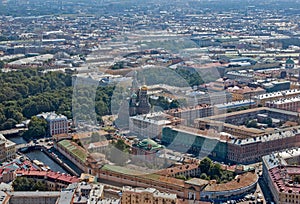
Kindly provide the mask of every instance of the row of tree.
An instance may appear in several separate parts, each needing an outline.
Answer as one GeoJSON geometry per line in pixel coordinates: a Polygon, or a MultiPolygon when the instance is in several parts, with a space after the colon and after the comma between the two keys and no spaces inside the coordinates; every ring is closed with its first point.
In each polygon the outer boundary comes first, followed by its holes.
{"type": "Polygon", "coordinates": [[[46,185],[46,184],[41,181],[35,181],[35,180],[31,178],[22,177],[18,177],[13,181],[12,186],[15,192],[16,191],[47,191],[48,189],[46,185]]]}

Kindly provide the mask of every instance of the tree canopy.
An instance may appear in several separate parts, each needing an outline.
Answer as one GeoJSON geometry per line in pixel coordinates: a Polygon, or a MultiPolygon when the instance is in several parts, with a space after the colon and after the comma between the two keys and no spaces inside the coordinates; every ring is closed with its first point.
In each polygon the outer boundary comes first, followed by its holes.
{"type": "Polygon", "coordinates": [[[72,89],[72,80],[71,76],[60,72],[43,73],[37,69],[24,69],[24,70],[5,73],[0,73],[0,82],[2,85],[0,88],[0,129],[6,129],[13,128],[18,123],[27,118],[28,119],[42,112],[54,111],[54,110],[61,114],[65,114],[67,117],[71,117],[72,89]]]}
{"type": "Polygon", "coordinates": [[[206,157],[206,158],[203,159],[200,163],[199,167],[201,171],[201,173],[209,174],[208,173],[212,165],[212,163],[211,159],[210,159],[206,157]]]}
{"type": "MultiPolygon", "coordinates": [[[[25,119],[30,119],[31,117],[43,112],[47,112],[54,111],[58,114],[63,114],[69,118],[73,118],[72,111],[72,102],[73,96],[72,77],[71,73],[66,74],[61,72],[49,72],[45,73],[37,69],[25,69],[12,72],[0,73],[0,81],[1,85],[0,90],[0,130],[14,128],[16,124],[20,123],[25,119]]],[[[114,86],[109,86],[105,87],[97,87],[95,98],[89,95],[89,90],[78,90],[83,92],[75,99],[79,101],[79,106],[87,106],[94,103],[97,119],[100,120],[103,115],[110,114],[110,104],[112,93],[114,89],[114,86]]],[[[82,107],[82,116],[83,120],[86,114],[84,107],[82,107]]]]}
{"type": "Polygon", "coordinates": [[[47,126],[47,122],[43,118],[39,118],[35,116],[33,116],[29,124],[28,129],[23,135],[23,137],[27,139],[27,140],[35,138],[40,138],[46,136],[47,126]]]}
{"type": "Polygon", "coordinates": [[[213,163],[212,160],[206,157],[200,162],[199,166],[201,173],[200,178],[203,179],[208,180],[213,179],[217,181],[217,183],[225,183],[232,180],[234,177],[234,172],[223,170],[222,169],[220,164],[218,163],[213,163]]]}
{"type": "Polygon", "coordinates": [[[22,177],[18,177],[13,181],[12,186],[15,192],[16,191],[46,191],[48,190],[46,184],[41,181],[35,181],[35,180],[31,178],[22,177]]]}

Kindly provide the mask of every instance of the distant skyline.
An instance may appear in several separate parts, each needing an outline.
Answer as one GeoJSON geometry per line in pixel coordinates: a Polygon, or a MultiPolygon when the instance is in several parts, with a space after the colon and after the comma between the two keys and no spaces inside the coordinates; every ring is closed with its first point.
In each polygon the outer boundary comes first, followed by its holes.
{"type": "Polygon", "coordinates": [[[299,11],[300,5],[300,0],[268,0],[264,1],[254,0],[249,0],[245,1],[241,0],[227,0],[223,1],[219,0],[210,0],[206,1],[202,0],[177,0],[173,1],[167,0],[152,0],[148,1],[142,0],[71,0],[67,1],[55,0],[50,0],[46,1],[42,0],[1,0],[2,7],[0,9],[0,15],[26,16],[29,15],[43,15],[87,13],[91,14],[112,13],[124,13],[127,9],[148,10],[146,11],[160,9],[172,12],[174,8],[182,9],[187,8],[191,9],[191,11],[197,11],[205,8],[218,11],[226,11],[234,9],[241,9],[250,7],[254,7],[260,9],[293,9],[299,11]]]}

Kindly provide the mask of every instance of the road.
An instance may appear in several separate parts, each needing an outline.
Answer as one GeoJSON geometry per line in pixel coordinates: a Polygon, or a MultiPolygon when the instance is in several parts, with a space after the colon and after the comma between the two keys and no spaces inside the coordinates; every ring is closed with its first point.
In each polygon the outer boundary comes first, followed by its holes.
{"type": "Polygon", "coordinates": [[[265,197],[266,203],[274,202],[273,200],[273,196],[272,198],[271,193],[268,187],[267,186],[267,185],[264,181],[262,177],[260,177],[259,180],[259,184],[263,193],[263,194],[265,197]]]}
{"type": "Polygon", "coordinates": [[[52,141],[47,141],[44,139],[40,139],[38,140],[37,141],[37,142],[30,141],[29,143],[22,144],[16,145],[16,149],[18,150],[22,148],[36,146],[42,146],[46,148],[46,149],[50,149],[53,146],[52,143],[53,145],[52,141]]]}

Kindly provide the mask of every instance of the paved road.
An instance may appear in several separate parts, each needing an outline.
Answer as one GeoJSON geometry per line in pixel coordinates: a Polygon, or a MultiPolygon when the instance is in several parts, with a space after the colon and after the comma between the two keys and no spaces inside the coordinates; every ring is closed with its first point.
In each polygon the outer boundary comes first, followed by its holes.
{"type": "Polygon", "coordinates": [[[14,128],[16,129],[4,130],[0,131],[0,134],[3,134],[4,136],[9,135],[16,134],[20,132],[20,131],[24,131],[28,129],[26,128],[14,128]]]}
{"type": "Polygon", "coordinates": [[[273,200],[273,196],[272,198],[271,193],[268,187],[267,186],[267,185],[262,178],[263,177],[260,177],[259,182],[259,184],[265,197],[266,203],[274,202],[273,200]]]}
{"type": "Polygon", "coordinates": [[[50,144],[48,140],[46,143],[45,139],[40,139],[36,141],[38,142],[36,143],[35,143],[32,141],[28,143],[16,145],[16,149],[20,149],[26,147],[39,146],[43,146],[47,149],[49,149],[54,145],[49,145],[54,143],[50,142],[50,144]]]}

